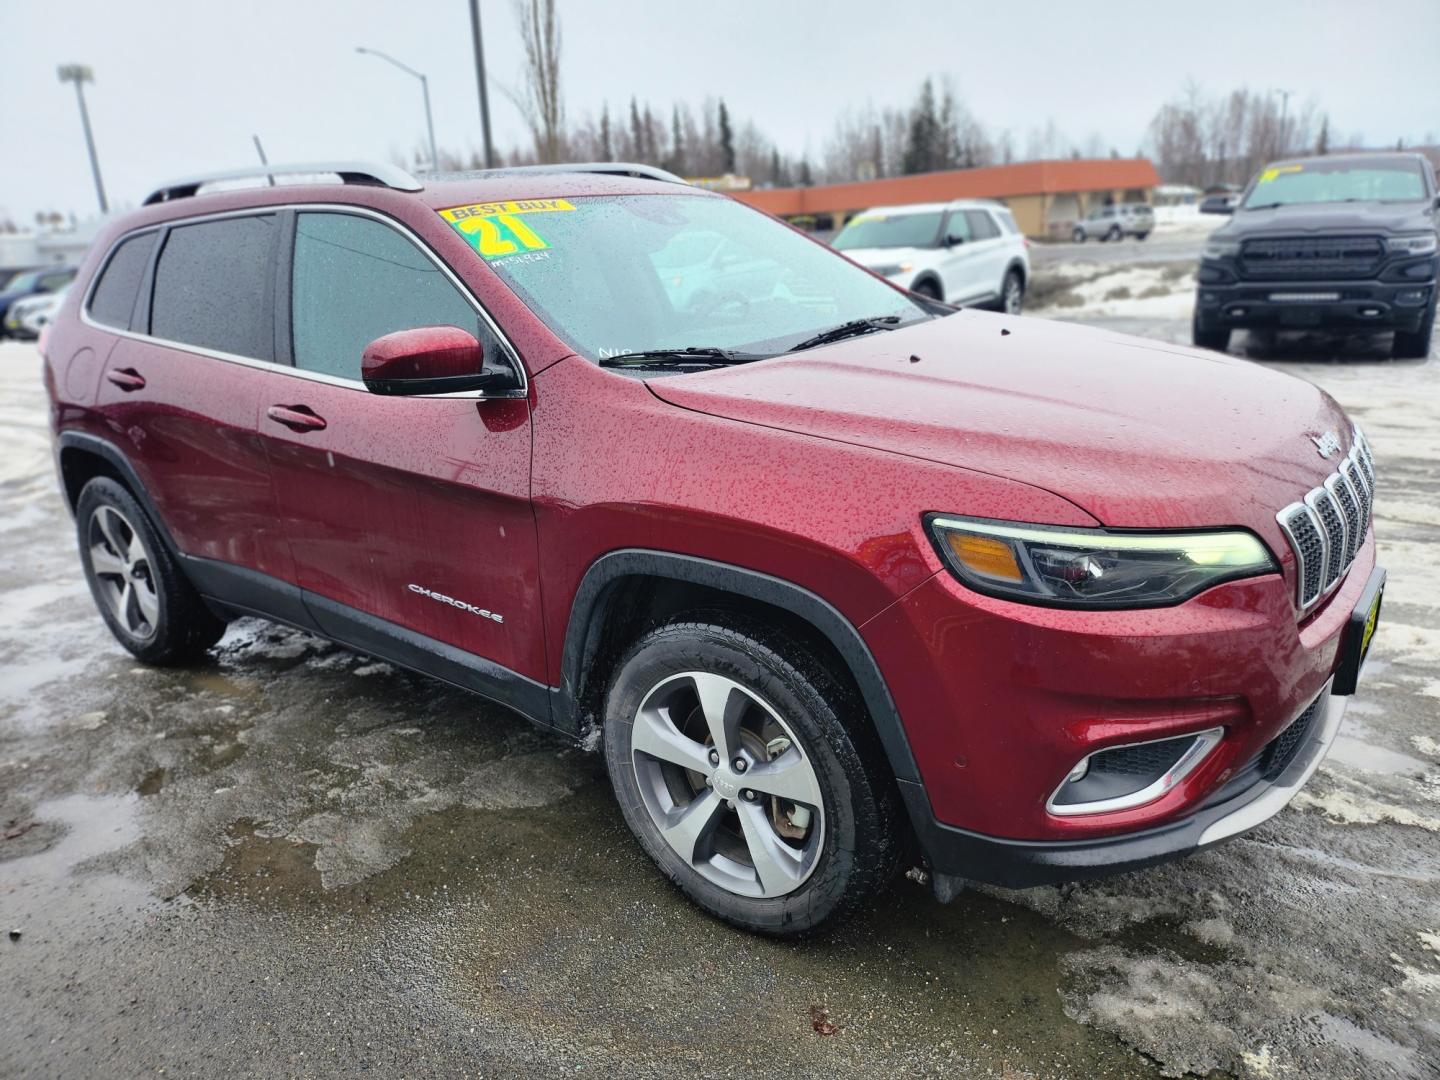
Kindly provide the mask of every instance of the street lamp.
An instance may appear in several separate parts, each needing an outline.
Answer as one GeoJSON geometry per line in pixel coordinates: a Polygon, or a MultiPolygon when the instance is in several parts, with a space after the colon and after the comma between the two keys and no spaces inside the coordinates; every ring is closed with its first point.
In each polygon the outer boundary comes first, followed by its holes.
{"type": "Polygon", "coordinates": [[[86,104],[83,92],[83,83],[94,81],[92,69],[86,65],[70,64],[58,66],[57,71],[60,82],[74,82],[91,167],[101,212],[108,213],[108,203],[103,185],[86,104]]]}
{"type": "Polygon", "coordinates": [[[417,78],[421,83],[425,109],[431,161],[430,162],[431,171],[438,171],[438,157],[436,147],[427,77],[385,53],[364,47],[356,47],[357,53],[371,55],[386,61],[405,72],[417,78]]]}

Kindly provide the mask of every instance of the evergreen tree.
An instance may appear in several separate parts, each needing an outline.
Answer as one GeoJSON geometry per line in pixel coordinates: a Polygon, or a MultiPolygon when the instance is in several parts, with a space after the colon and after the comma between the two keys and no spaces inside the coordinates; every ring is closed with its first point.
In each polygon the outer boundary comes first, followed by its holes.
{"type": "Polygon", "coordinates": [[[722,172],[733,175],[736,165],[736,156],[728,110],[722,98],[718,106],[718,130],[721,156],[722,172]]]}
{"type": "Polygon", "coordinates": [[[630,128],[631,144],[630,153],[637,159],[643,157],[644,147],[644,138],[641,118],[636,98],[632,95],[630,106],[630,128]]]}
{"type": "Polygon", "coordinates": [[[615,155],[613,151],[611,129],[611,123],[608,111],[608,101],[602,105],[602,111],[599,128],[599,134],[601,158],[606,161],[614,160],[615,155]]]}
{"type": "Polygon", "coordinates": [[[686,174],[686,159],[684,141],[679,107],[678,103],[674,106],[672,115],[671,154],[670,170],[682,175],[686,174]]]}
{"type": "Polygon", "coordinates": [[[934,171],[941,154],[941,127],[936,105],[932,81],[928,77],[922,85],[918,100],[912,111],[910,127],[902,160],[902,173],[911,174],[934,171]]]}

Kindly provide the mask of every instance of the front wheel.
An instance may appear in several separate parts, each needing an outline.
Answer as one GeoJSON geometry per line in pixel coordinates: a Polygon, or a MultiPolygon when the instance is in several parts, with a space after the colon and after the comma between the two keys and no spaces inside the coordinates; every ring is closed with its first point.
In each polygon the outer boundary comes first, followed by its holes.
{"type": "Polygon", "coordinates": [[[1432,303],[1431,308],[1417,331],[1395,331],[1392,347],[1392,357],[1398,359],[1424,359],[1429,355],[1436,316],[1436,305],[1432,303]]]}
{"type": "Polygon", "coordinates": [[[912,287],[912,292],[931,300],[944,302],[940,287],[936,282],[927,279],[918,283],[912,287]]]}
{"type": "Polygon", "coordinates": [[[712,914],[742,929],[780,936],[801,934],[866,901],[894,875],[900,849],[898,793],[883,765],[884,755],[857,706],[822,664],[735,616],[664,625],[643,636],[622,660],[607,697],[603,731],[607,769],[625,820],[650,858],[692,900],[712,914]]]}
{"type": "Polygon", "coordinates": [[[1087,235],[1084,229],[1079,227],[1075,227],[1072,232],[1072,242],[1079,244],[1085,242],[1087,235]]]}
{"type": "Polygon", "coordinates": [[[1123,232],[1119,226],[1112,226],[1104,238],[1110,241],[1117,242],[1123,240],[1123,232]]]}
{"type": "Polygon", "coordinates": [[[1232,330],[1228,328],[1212,328],[1202,322],[1197,310],[1192,319],[1192,342],[1197,347],[1222,352],[1228,348],[1232,330]]]}

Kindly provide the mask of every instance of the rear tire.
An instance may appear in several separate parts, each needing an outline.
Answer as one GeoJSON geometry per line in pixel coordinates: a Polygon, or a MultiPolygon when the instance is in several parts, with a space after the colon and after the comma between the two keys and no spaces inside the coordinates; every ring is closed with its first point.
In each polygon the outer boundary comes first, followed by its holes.
{"type": "Polygon", "coordinates": [[[1424,359],[1429,355],[1436,316],[1436,302],[1432,301],[1431,308],[1416,332],[1395,331],[1392,347],[1392,359],[1424,359]]]}
{"type": "Polygon", "coordinates": [[[607,695],[603,732],[607,769],[623,816],[646,854],[691,900],[711,914],[743,930],[778,936],[799,935],[864,904],[891,880],[898,866],[904,827],[897,789],[864,711],[820,661],[760,625],[731,614],[707,613],[645,633],[622,659],[607,695]],[[773,793],[783,789],[797,796],[791,800],[773,793]]]}
{"type": "Polygon", "coordinates": [[[998,310],[1005,314],[1016,315],[1021,314],[1025,289],[1022,275],[1017,269],[1011,269],[1007,273],[1003,282],[998,310]]]}
{"type": "Polygon", "coordinates": [[[934,281],[927,279],[916,284],[911,291],[932,300],[943,302],[943,298],[940,288],[934,281]]]}
{"type": "Polygon", "coordinates": [[[211,612],[184,575],[140,504],[124,486],[107,476],[90,480],[82,490],[76,509],[77,537],[87,583],[102,617],[119,643],[144,663],[163,666],[189,663],[201,657],[223,634],[226,623],[211,612]]]}
{"type": "Polygon", "coordinates": [[[1135,240],[1143,242],[1148,236],[1150,232],[1139,232],[1135,234],[1135,240]]]}
{"type": "Polygon", "coordinates": [[[1087,233],[1083,228],[1077,227],[1072,230],[1072,242],[1079,244],[1084,243],[1087,238],[1087,233]]]}
{"type": "Polygon", "coordinates": [[[1192,342],[1197,347],[1222,352],[1227,350],[1230,340],[1232,331],[1228,328],[1212,328],[1203,323],[1197,310],[1192,320],[1192,342]]]}
{"type": "Polygon", "coordinates": [[[1110,241],[1119,242],[1123,239],[1123,230],[1117,225],[1112,227],[1105,236],[1105,239],[1110,241]]]}

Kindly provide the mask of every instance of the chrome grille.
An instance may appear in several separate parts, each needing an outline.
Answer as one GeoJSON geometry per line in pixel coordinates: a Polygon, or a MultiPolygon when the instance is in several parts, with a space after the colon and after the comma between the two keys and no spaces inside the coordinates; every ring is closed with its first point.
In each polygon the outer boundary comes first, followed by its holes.
{"type": "Polygon", "coordinates": [[[1302,611],[1314,605],[1342,580],[1363,544],[1372,519],[1375,477],[1373,457],[1363,435],[1355,428],[1352,448],[1335,472],[1298,502],[1291,504],[1277,514],[1276,518],[1296,557],[1296,600],[1302,611]]]}
{"type": "Polygon", "coordinates": [[[1373,236],[1260,238],[1245,241],[1241,247],[1240,263],[1243,274],[1249,278],[1330,279],[1367,276],[1374,272],[1383,257],[1384,249],[1380,239],[1373,236]]]}

